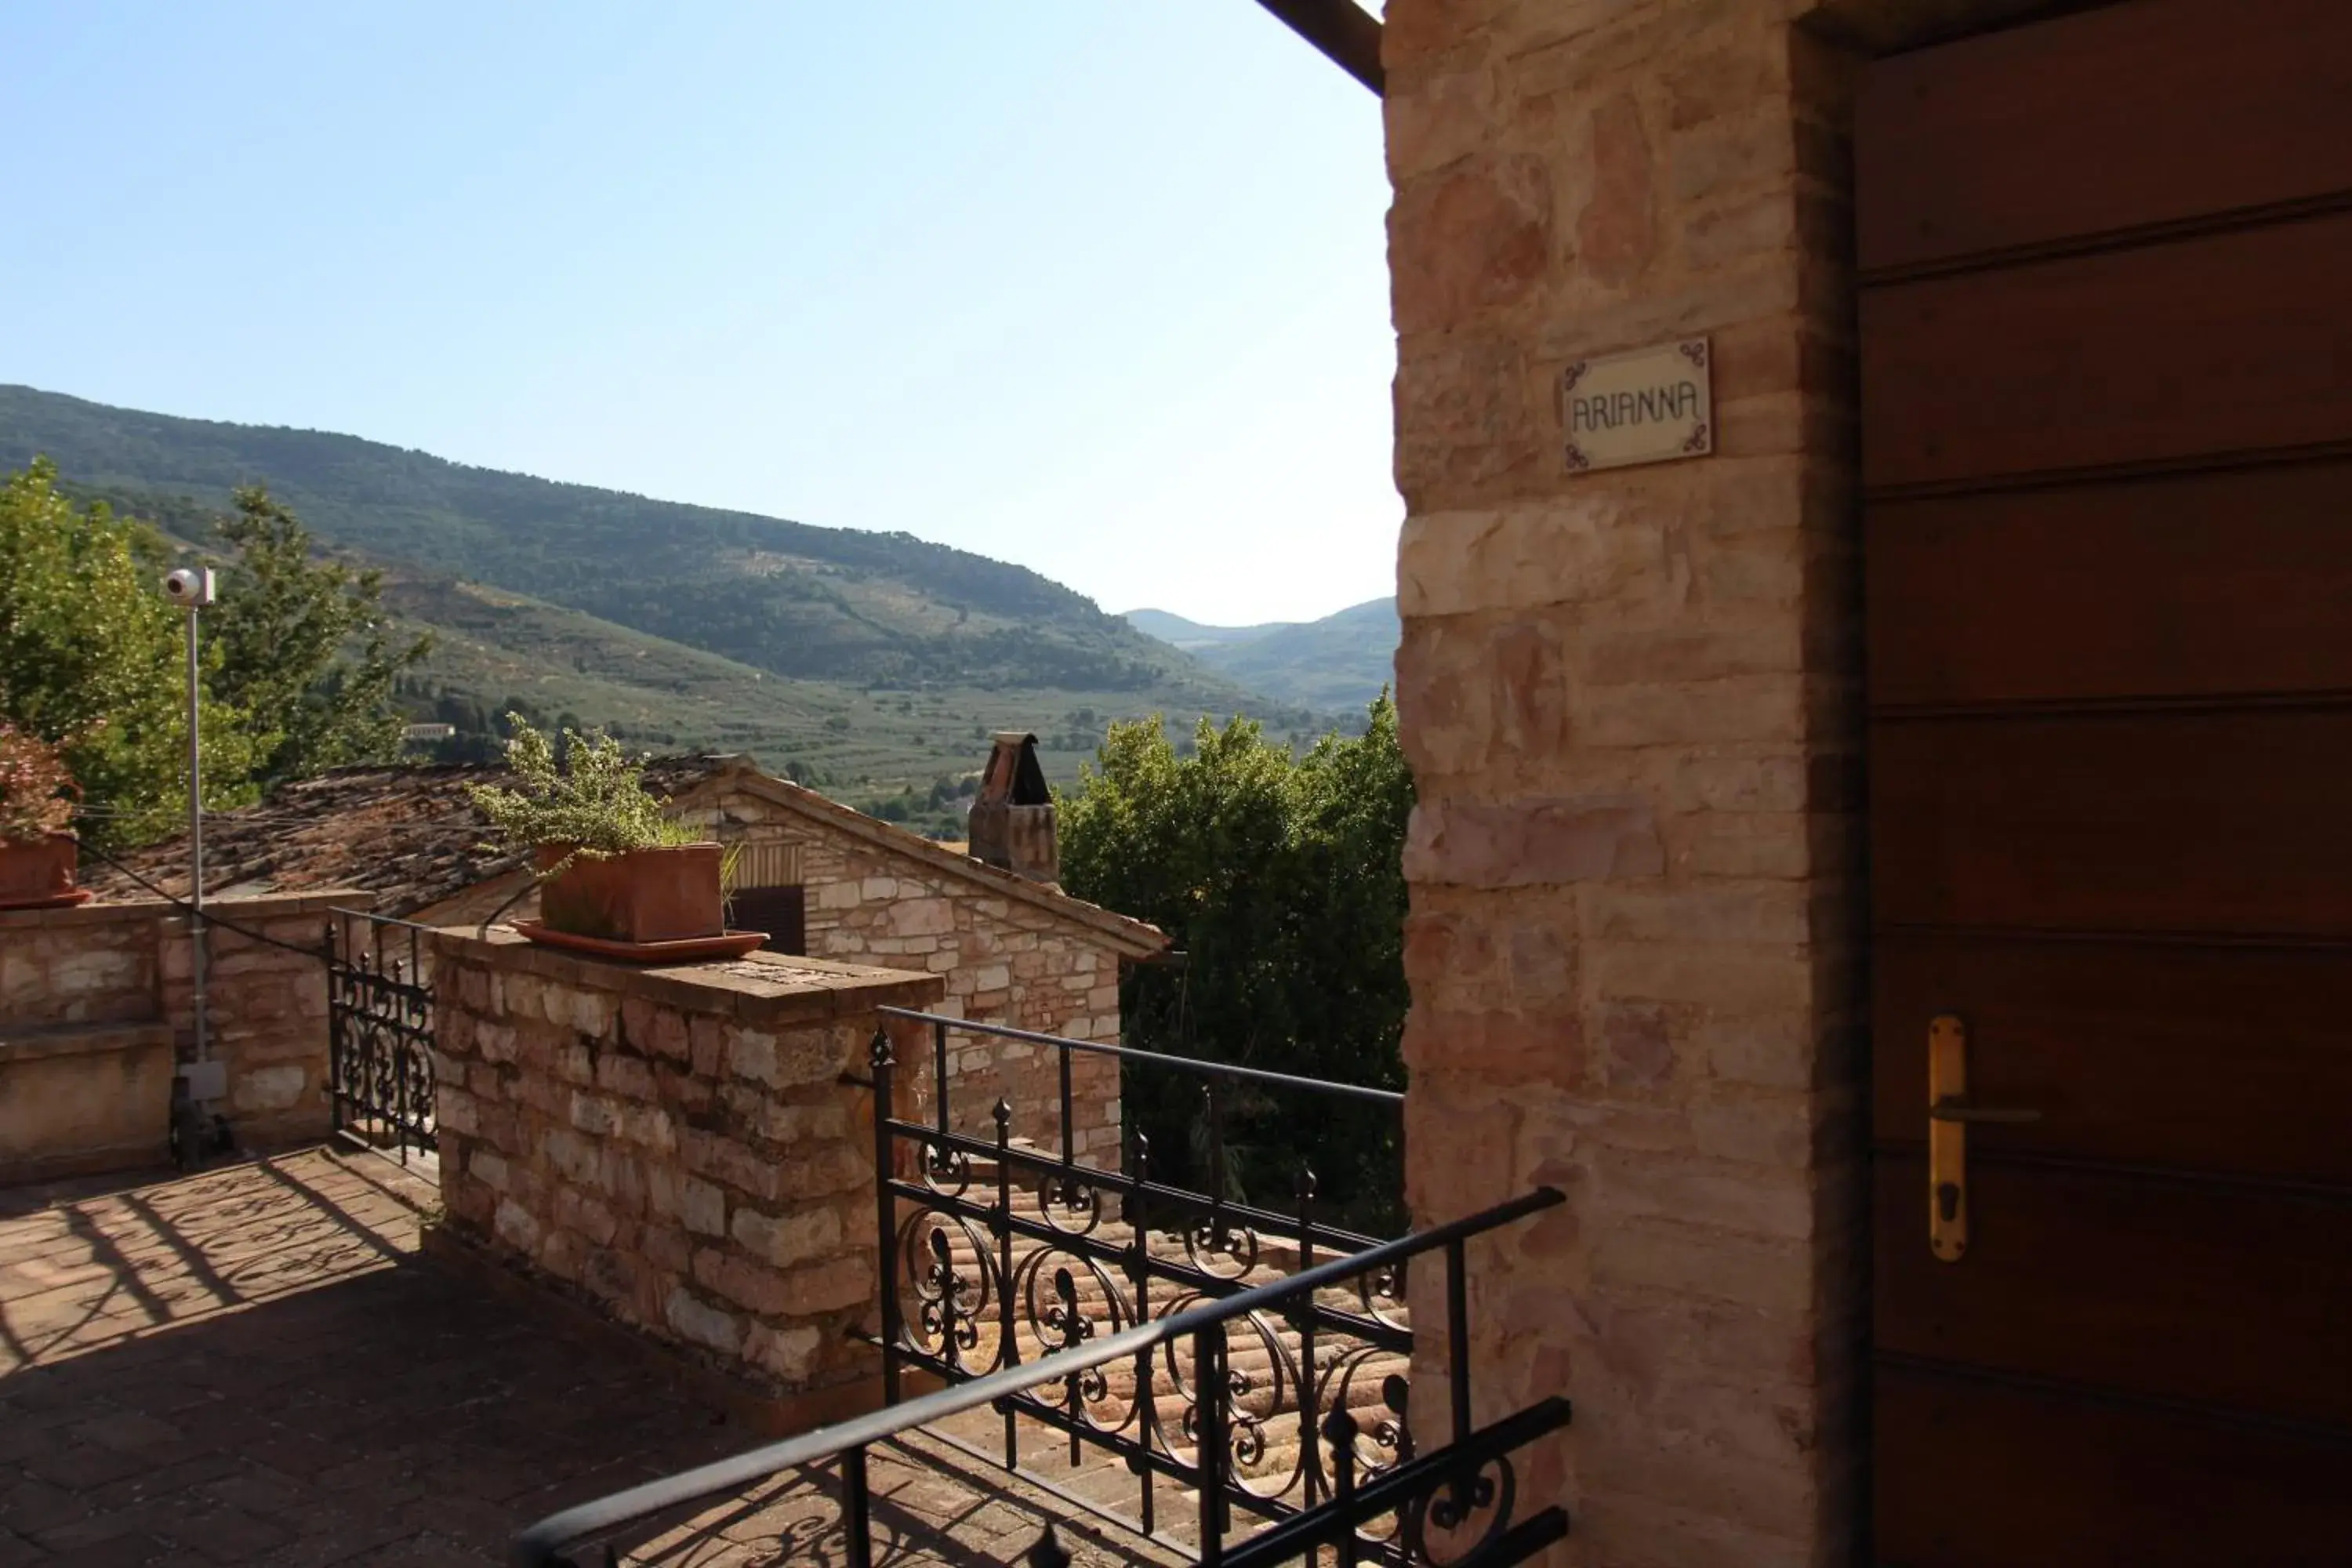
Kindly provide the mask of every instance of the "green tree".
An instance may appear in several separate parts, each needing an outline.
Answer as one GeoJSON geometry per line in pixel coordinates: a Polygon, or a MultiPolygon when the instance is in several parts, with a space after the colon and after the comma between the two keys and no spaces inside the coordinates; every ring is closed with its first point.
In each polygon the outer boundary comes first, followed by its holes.
{"type": "MultiPolygon", "coordinates": [[[[1145,969],[1130,979],[1126,1002],[1130,1045],[1384,1089],[1402,1087],[1403,837],[1414,792],[1397,739],[1394,705],[1384,693],[1371,707],[1361,736],[1327,735],[1302,758],[1266,740],[1259,724],[1238,718],[1221,729],[1203,721],[1181,752],[1159,720],[1113,724],[1092,765],[1059,804],[1063,877],[1074,894],[1160,924],[1189,956],[1183,973],[1145,969]]],[[[1228,1183],[1242,1196],[1287,1209],[1302,1167],[1314,1171],[1324,1205],[1362,1225],[1389,1226],[1402,1218],[1397,1183],[1401,1131],[1394,1111],[1291,1093],[1223,1091],[1228,1183]]],[[[1123,1091],[1132,1121],[1151,1137],[1154,1171],[1196,1184],[1207,1181],[1204,1106],[1194,1079],[1138,1068],[1123,1091]]]]}
{"type": "Polygon", "coordinates": [[[221,604],[206,621],[219,657],[212,685],[222,700],[268,721],[257,770],[265,787],[339,766],[394,760],[399,753],[403,720],[393,700],[397,680],[429,652],[429,637],[395,644],[381,605],[381,574],[314,559],[311,537],[295,515],[257,486],[235,492],[235,512],[215,524],[215,533],[235,552],[222,577],[221,604]]]}
{"type": "MultiPolygon", "coordinates": [[[[99,849],[161,837],[184,821],[185,782],[184,617],[158,591],[170,555],[163,534],[96,501],[81,505],[60,489],[54,466],[43,461],[0,482],[0,717],[61,744],[85,795],[80,833],[99,849]]],[[[220,605],[204,615],[202,679],[206,805],[218,810],[251,802],[262,788],[345,763],[388,759],[398,752],[402,720],[393,701],[397,682],[427,651],[424,638],[396,644],[381,608],[378,574],[313,559],[310,536],[294,515],[258,489],[236,492],[235,511],[210,529],[226,549],[220,605]]],[[[201,531],[192,510],[173,526],[201,531]]]]}
{"type": "MultiPolygon", "coordinates": [[[[135,843],[168,831],[183,816],[185,786],[185,683],[183,621],[157,591],[163,561],[162,540],[143,525],[116,516],[101,502],[81,508],[59,491],[53,466],[40,461],[0,482],[0,717],[60,745],[85,795],[81,834],[98,847],[135,843]]],[[[255,748],[246,714],[208,689],[203,712],[207,805],[223,809],[250,801],[255,748]]],[[[215,651],[206,656],[207,674],[217,673],[215,651]]]]}

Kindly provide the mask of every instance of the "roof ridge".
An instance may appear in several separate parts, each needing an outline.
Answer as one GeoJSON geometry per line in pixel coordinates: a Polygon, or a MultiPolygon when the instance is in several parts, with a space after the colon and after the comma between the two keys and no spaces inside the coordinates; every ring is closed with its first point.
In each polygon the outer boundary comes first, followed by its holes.
{"type": "Polygon", "coordinates": [[[961,855],[912,830],[858,811],[803,785],[754,770],[741,783],[764,797],[855,833],[887,848],[895,849],[996,892],[1006,894],[1124,942],[1143,956],[1165,950],[1172,940],[1157,926],[1072,895],[1055,884],[1041,883],[967,855],[961,855]]]}

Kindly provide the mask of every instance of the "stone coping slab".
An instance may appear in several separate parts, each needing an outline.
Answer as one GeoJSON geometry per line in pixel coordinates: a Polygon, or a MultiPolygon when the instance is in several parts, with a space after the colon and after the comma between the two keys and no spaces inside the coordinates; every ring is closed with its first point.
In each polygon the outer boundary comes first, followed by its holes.
{"type": "MultiPolygon", "coordinates": [[[[72,907],[38,910],[0,910],[0,931],[27,926],[47,929],[184,918],[175,903],[152,898],[118,900],[97,900],[72,907]]],[[[206,898],[205,908],[224,920],[243,922],[311,914],[322,915],[337,906],[364,910],[373,902],[374,894],[352,888],[299,894],[243,894],[206,898]]]]}
{"type": "Polygon", "coordinates": [[[54,1058],[101,1054],[156,1047],[169,1047],[173,1037],[171,1024],[159,1020],[118,1023],[69,1024],[14,1026],[0,1025],[0,1065],[54,1058]]]}
{"type": "Polygon", "coordinates": [[[504,973],[519,973],[767,1027],[815,1024],[866,1014],[882,1005],[920,1007],[942,996],[945,986],[941,976],[800,956],[759,952],[739,959],[667,965],[635,964],[577,954],[536,944],[502,925],[481,933],[472,927],[441,928],[430,939],[436,957],[486,964],[504,973]]]}

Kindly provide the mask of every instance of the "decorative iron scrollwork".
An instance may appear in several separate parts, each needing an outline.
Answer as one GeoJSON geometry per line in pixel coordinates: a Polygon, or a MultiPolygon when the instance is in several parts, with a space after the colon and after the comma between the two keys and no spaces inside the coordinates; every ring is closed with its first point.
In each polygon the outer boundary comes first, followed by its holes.
{"type": "Polygon", "coordinates": [[[964,1216],[929,1208],[913,1214],[901,1230],[897,1247],[914,1308],[902,1330],[904,1347],[938,1362],[945,1369],[962,1375],[980,1375],[999,1365],[1000,1352],[993,1348],[984,1359],[978,1356],[983,1327],[993,1327],[1001,1289],[985,1236],[964,1216]]]}
{"type": "Polygon", "coordinates": [[[1041,1221],[1066,1235],[1080,1236],[1093,1233],[1101,1224],[1105,1211],[1101,1189],[1082,1167],[1069,1166],[1041,1173],[1034,1189],[1034,1206],[1041,1221]]]}
{"type": "MultiPolygon", "coordinates": [[[[1350,1413],[1349,1468],[1359,1479],[1381,1476],[1412,1457],[1405,1420],[1407,1367],[1400,1274],[1390,1268],[1355,1281],[1352,1295],[1363,1310],[1351,1320],[1306,1300],[1234,1320],[1217,1387],[1202,1389],[1189,1342],[1162,1344],[1142,1373],[1126,1363],[1058,1375],[1054,1359],[1140,1321],[1139,1284],[1149,1292],[1150,1318],[1169,1318],[1227,1295],[1265,1266],[1256,1226],[1202,1217],[1174,1231],[1135,1232],[1112,1221],[1115,1176],[1081,1168],[1040,1170],[1034,1182],[1016,1188],[1008,1172],[993,1204],[973,1194],[942,1193],[905,1219],[897,1242],[903,1320],[894,1343],[944,1376],[969,1377],[1016,1363],[1034,1371],[1037,1381],[1012,1408],[1049,1413],[1142,1466],[1153,1458],[1192,1466],[1209,1426],[1223,1433],[1228,1485],[1257,1504],[1296,1510],[1330,1496],[1339,1460],[1323,1431],[1327,1414],[1350,1413]],[[1338,1326],[1351,1321],[1395,1331],[1381,1343],[1338,1326]],[[1223,1420],[1208,1423],[1202,1403],[1216,1399],[1223,1420]]],[[[1393,1537],[1388,1528],[1365,1533],[1372,1545],[1393,1537]]]]}
{"type": "MultiPolygon", "coordinates": [[[[1501,1449],[1467,1443],[1467,1383],[1452,1380],[1454,1445],[1420,1454],[1407,1419],[1414,1333],[1407,1306],[1409,1261],[1443,1246],[1448,1338],[1457,1360],[1465,1344],[1458,1236],[1413,1247],[1379,1242],[1319,1221],[1314,1174],[1302,1172],[1292,1215],[1263,1207],[1228,1181],[1224,1092],[1213,1076],[1204,1089],[1205,1192],[1175,1187],[1154,1176],[1149,1141],[1133,1130],[1118,1168],[1083,1164],[1069,1132],[1067,1081],[1058,1149],[1014,1133],[1014,1107],[1001,1096],[989,1107],[993,1136],[955,1131],[947,1037],[950,1029],[1003,1033],[1063,1052],[1110,1048],[929,1015],[897,1015],[928,1026],[936,1097],[916,1122],[894,1115],[889,1041],[876,1037],[877,1204],[894,1266],[882,1280],[886,1381],[916,1368],[957,1383],[999,1374],[987,1405],[1005,1419],[1004,1464],[1022,1467],[1014,1433],[1024,1420],[1066,1437],[1073,1464],[1087,1445],[1125,1460],[1148,1522],[1155,1485],[1200,1492],[1202,1527],[1226,1531],[1245,1516],[1289,1531],[1315,1514],[1344,1510],[1349,1561],[1461,1568],[1514,1561],[1557,1537],[1511,1522],[1520,1486],[1501,1449]],[[1194,1328],[1138,1338],[1139,1350],[1105,1358],[1101,1342],[1147,1324],[1188,1317],[1194,1328]],[[1285,1291],[1285,1275],[1314,1269],[1313,1285],[1285,1291]],[[1367,1485],[1382,1489],[1376,1505],[1350,1500],[1367,1485]]],[[[1297,1082],[1360,1097],[1388,1093],[1297,1082]]]]}
{"type": "Polygon", "coordinates": [[[932,1191],[945,1196],[959,1196],[970,1190],[971,1180],[971,1163],[968,1153],[934,1140],[923,1144],[920,1162],[923,1181],[932,1191]]]}
{"type": "Polygon", "coordinates": [[[1398,1541],[1408,1561],[1438,1568],[1471,1568],[1502,1540],[1515,1521],[1518,1490],[1516,1468],[1507,1454],[1496,1456],[1481,1466],[1441,1479],[1433,1487],[1417,1493],[1398,1510],[1398,1541]]]}
{"type": "Polygon", "coordinates": [[[432,987],[422,979],[417,928],[379,918],[339,911],[328,922],[324,950],[329,997],[328,1090],[334,1128],[372,1144],[397,1146],[404,1159],[410,1150],[436,1148],[434,996],[432,987]],[[385,959],[379,947],[388,932],[409,947],[409,956],[385,959]]]}

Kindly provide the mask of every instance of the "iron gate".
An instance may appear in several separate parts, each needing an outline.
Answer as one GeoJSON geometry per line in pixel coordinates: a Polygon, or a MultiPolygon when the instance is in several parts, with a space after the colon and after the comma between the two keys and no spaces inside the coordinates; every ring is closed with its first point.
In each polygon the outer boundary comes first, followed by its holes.
{"type": "Polygon", "coordinates": [[[429,929],[405,921],[339,909],[329,911],[324,944],[329,992],[330,1060],[328,1083],[333,1128],[338,1135],[397,1155],[405,1165],[412,1152],[436,1151],[433,994],[422,939],[429,929]]]}

